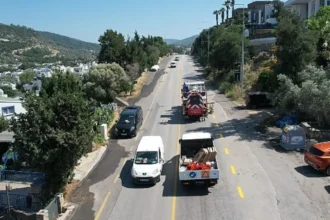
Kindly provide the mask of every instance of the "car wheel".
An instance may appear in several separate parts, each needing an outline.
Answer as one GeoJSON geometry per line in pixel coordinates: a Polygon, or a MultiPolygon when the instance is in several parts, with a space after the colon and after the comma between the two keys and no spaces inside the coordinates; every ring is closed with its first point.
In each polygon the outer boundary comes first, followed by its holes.
{"type": "Polygon", "coordinates": [[[327,176],[330,176],[330,166],[326,168],[325,172],[327,176]]]}

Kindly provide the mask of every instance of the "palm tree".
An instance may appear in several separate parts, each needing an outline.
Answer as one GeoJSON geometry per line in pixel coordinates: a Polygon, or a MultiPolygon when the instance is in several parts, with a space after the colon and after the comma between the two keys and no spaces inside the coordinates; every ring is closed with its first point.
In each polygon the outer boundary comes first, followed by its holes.
{"type": "Polygon", "coordinates": [[[218,27],[218,16],[220,13],[220,11],[219,10],[215,10],[213,13],[215,16],[216,14],[216,24],[218,27]]]}
{"type": "Polygon", "coordinates": [[[229,22],[229,10],[231,5],[231,1],[230,0],[226,0],[224,4],[224,5],[226,8],[226,22],[229,22]]]}
{"type": "Polygon", "coordinates": [[[224,23],[225,13],[224,15],[225,9],[223,8],[222,7],[219,11],[221,14],[222,23],[224,23]]]}
{"type": "Polygon", "coordinates": [[[234,17],[235,4],[235,0],[231,0],[232,12],[232,17],[234,17]]]}

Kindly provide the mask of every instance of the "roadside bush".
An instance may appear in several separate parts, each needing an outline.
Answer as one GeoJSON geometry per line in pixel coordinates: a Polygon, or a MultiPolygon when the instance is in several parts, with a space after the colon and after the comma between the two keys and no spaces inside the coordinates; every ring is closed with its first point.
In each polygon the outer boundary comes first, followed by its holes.
{"type": "Polygon", "coordinates": [[[233,84],[231,88],[231,93],[232,97],[230,97],[234,100],[239,100],[243,99],[242,94],[243,94],[241,88],[239,84],[233,84]]]}
{"type": "Polygon", "coordinates": [[[220,85],[218,89],[220,93],[228,95],[226,94],[231,90],[232,86],[232,83],[226,81],[222,81],[224,82],[220,83],[220,85]]]}

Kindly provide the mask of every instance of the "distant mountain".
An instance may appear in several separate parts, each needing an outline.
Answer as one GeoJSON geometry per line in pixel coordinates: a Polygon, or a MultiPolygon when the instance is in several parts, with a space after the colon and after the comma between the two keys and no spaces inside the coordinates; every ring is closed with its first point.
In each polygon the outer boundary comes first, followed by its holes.
{"type": "Polygon", "coordinates": [[[165,42],[170,45],[175,43],[176,42],[181,40],[175,39],[164,39],[165,42]]]}
{"type": "Polygon", "coordinates": [[[170,44],[178,46],[188,46],[192,45],[192,44],[198,36],[199,35],[195,35],[181,40],[169,39],[164,39],[167,44],[170,44]]]}
{"type": "Polygon", "coordinates": [[[0,23],[0,64],[11,64],[19,62],[36,62],[40,63],[45,62],[53,62],[67,60],[95,60],[100,48],[99,44],[90,43],[53,33],[33,30],[33,29],[23,26],[15,25],[6,25],[0,23]]]}

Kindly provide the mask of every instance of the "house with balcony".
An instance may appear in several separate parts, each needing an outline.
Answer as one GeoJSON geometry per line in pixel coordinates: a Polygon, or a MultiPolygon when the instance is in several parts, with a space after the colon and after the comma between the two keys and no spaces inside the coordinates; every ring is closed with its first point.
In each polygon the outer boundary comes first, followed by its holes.
{"type": "Polygon", "coordinates": [[[317,12],[320,8],[321,7],[326,6],[330,6],[330,0],[289,0],[284,3],[284,6],[294,12],[303,19],[307,19],[317,12]]]}
{"type": "Polygon", "coordinates": [[[277,22],[273,15],[274,6],[272,1],[255,1],[249,4],[248,5],[248,22],[252,24],[262,24],[267,23],[276,24],[277,22]]]}
{"type": "Polygon", "coordinates": [[[236,8],[235,10],[234,8],[233,15],[232,17],[235,18],[241,18],[243,14],[244,10],[246,12],[249,10],[246,8],[236,8]]]}

